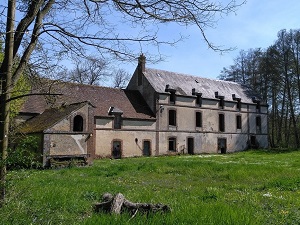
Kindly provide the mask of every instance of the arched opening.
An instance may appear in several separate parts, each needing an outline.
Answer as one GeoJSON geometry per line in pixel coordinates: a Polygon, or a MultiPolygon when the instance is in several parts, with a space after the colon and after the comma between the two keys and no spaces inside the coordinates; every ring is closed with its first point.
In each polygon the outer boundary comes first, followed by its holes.
{"type": "Polygon", "coordinates": [[[74,117],[73,124],[73,131],[79,131],[79,132],[83,131],[83,117],[79,115],[77,115],[74,117]]]}

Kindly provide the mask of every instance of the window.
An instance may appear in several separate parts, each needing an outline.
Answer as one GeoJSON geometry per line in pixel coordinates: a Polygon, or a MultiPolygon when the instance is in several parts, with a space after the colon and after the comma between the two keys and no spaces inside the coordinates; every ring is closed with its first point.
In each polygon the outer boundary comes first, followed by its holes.
{"type": "Polygon", "coordinates": [[[256,117],[256,131],[259,135],[261,132],[261,117],[257,116],[259,117],[256,117]]]}
{"type": "Polygon", "coordinates": [[[174,126],[176,126],[176,110],[169,110],[169,125],[174,126]]]}
{"type": "Polygon", "coordinates": [[[175,92],[174,91],[170,91],[170,104],[175,104],[176,100],[175,92]]]}
{"type": "Polygon", "coordinates": [[[242,119],[241,115],[237,115],[236,118],[236,129],[241,129],[242,127],[242,119]]]}
{"type": "Polygon", "coordinates": [[[114,129],[121,129],[122,121],[121,115],[115,115],[114,120],[114,129]]]}
{"type": "Polygon", "coordinates": [[[74,117],[73,124],[73,131],[77,131],[82,132],[83,130],[83,117],[79,115],[77,115],[74,117]]]}
{"type": "Polygon", "coordinates": [[[242,110],[241,109],[241,101],[239,99],[237,102],[237,106],[236,106],[238,111],[242,110]]]}
{"type": "Polygon", "coordinates": [[[174,137],[170,137],[169,139],[169,143],[168,150],[171,151],[176,152],[176,138],[174,137]]]}
{"type": "Polygon", "coordinates": [[[202,127],[202,113],[200,112],[196,112],[196,127],[202,127]]]}
{"type": "Polygon", "coordinates": [[[224,132],[225,130],[225,118],[224,114],[219,114],[219,130],[220,132],[224,132]]]}
{"type": "Polygon", "coordinates": [[[196,103],[200,108],[202,105],[202,96],[201,95],[197,95],[196,98],[196,103]]]}
{"type": "Polygon", "coordinates": [[[224,107],[224,98],[220,98],[219,103],[219,108],[223,109],[224,107]]]}
{"type": "Polygon", "coordinates": [[[261,109],[260,104],[260,102],[257,102],[256,107],[256,112],[260,113],[261,109]]]}

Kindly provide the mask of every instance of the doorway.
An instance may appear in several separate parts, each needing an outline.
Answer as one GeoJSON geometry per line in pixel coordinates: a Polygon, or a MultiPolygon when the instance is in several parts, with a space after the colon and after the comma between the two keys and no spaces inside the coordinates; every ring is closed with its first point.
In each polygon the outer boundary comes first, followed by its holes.
{"type": "Polygon", "coordinates": [[[121,143],[121,141],[113,141],[112,152],[112,158],[115,159],[120,159],[122,154],[121,143]]]}
{"type": "Polygon", "coordinates": [[[189,154],[193,155],[194,153],[194,138],[187,138],[187,146],[188,154],[189,154]]]}
{"type": "Polygon", "coordinates": [[[218,153],[225,154],[226,154],[227,148],[227,143],[225,142],[227,142],[226,138],[218,138],[218,153]]]}
{"type": "Polygon", "coordinates": [[[151,154],[151,146],[150,141],[144,140],[143,143],[143,156],[150,156],[151,154]]]}

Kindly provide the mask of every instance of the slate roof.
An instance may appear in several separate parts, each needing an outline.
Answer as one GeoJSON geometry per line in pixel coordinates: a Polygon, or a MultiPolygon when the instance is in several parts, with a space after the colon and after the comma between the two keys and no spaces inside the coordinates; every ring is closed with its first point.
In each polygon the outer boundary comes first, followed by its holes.
{"type": "Polygon", "coordinates": [[[42,113],[48,108],[53,107],[57,107],[63,104],[67,104],[68,105],[74,103],[88,101],[95,107],[94,111],[96,116],[108,116],[108,111],[111,106],[116,107],[123,111],[122,118],[147,119],[154,119],[155,116],[138,91],[130,90],[125,90],[113,88],[98,86],[80,84],[65,82],[57,82],[50,85],[51,86],[52,93],[60,93],[60,96],[29,96],[25,102],[21,111],[24,113],[42,113]]]}
{"type": "Polygon", "coordinates": [[[66,117],[71,113],[79,109],[85,105],[90,103],[86,102],[79,102],[81,103],[76,103],[69,105],[64,105],[60,107],[46,109],[43,113],[32,118],[19,128],[19,132],[24,133],[31,133],[40,132],[45,130],[51,127],[66,117]]]}
{"type": "Polygon", "coordinates": [[[194,87],[196,92],[202,93],[202,97],[205,98],[215,99],[215,92],[218,92],[218,95],[223,96],[226,101],[232,101],[232,94],[235,94],[236,98],[241,98],[241,101],[247,103],[253,103],[252,99],[255,95],[250,88],[246,87],[234,82],[216,80],[194,76],[173,72],[155,69],[146,68],[144,74],[157,93],[165,93],[166,84],[171,88],[176,90],[176,94],[186,96],[192,96],[192,90],[194,87]]]}

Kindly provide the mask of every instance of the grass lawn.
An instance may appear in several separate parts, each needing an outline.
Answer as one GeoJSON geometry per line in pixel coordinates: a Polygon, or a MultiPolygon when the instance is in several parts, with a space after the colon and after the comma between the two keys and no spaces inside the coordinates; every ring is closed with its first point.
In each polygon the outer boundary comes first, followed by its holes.
{"type": "Polygon", "coordinates": [[[232,154],[220,155],[207,155],[137,158],[114,160],[105,159],[94,161],[93,167],[69,168],[53,170],[32,170],[12,171],[8,173],[7,204],[0,211],[0,224],[127,224],[187,224],[191,225],[196,224],[300,224],[300,151],[284,152],[279,153],[263,151],[249,151],[232,154]],[[101,195],[106,192],[114,194],[121,192],[129,201],[136,202],[163,203],[168,205],[172,208],[172,212],[167,214],[152,214],[148,215],[138,214],[133,218],[128,214],[123,214],[118,216],[93,212],[93,204],[101,200],[101,195]]]}

